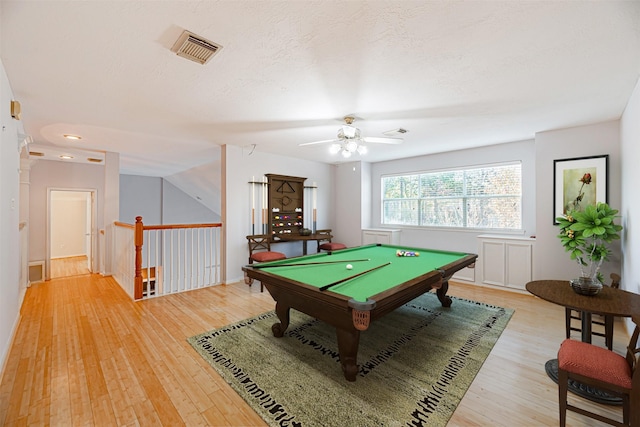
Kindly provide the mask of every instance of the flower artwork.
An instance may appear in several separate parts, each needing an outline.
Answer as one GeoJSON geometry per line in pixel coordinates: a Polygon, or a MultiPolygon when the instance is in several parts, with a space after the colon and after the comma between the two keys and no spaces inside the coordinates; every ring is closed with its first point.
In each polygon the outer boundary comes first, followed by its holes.
{"type": "Polygon", "coordinates": [[[585,205],[596,205],[596,195],[595,168],[587,171],[584,169],[568,169],[564,171],[564,180],[565,190],[564,188],[565,202],[563,212],[565,214],[571,211],[582,211],[585,205]]]}
{"type": "Polygon", "coordinates": [[[608,155],[595,156],[554,160],[554,225],[558,225],[556,217],[565,216],[574,211],[582,211],[588,206],[596,206],[598,202],[608,203],[608,155]]]}

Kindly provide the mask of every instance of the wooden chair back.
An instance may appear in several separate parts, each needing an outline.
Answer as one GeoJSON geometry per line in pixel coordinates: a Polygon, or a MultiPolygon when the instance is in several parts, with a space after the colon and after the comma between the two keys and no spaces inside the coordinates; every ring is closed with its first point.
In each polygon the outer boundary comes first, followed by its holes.
{"type": "Polygon", "coordinates": [[[315,231],[317,232],[315,233],[318,238],[318,245],[322,242],[331,242],[331,240],[333,236],[331,234],[332,230],[330,229],[320,229],[315,231]]]}
{"type": "Polygon", "coordinates": [[[632,317],[632,319],[636,326],[630,340],[627,350],[627,361],[631,367],[632,371],[632,388],[630,396],[631,407],[630,410],[630,425],[633,427],[640,427],[640,368],[638,367],[640,356],[640,343],[638,342],[640,339],[640,313],[632,317]]]}
{"type": "MultiPolygon", "coordinates": [[[[640,427],[640,370],[638,366],[640,354],[640,345],[638,341],[640,337],[640,313],[632,317],[635,327],[627,347],[625,360],[629,366],[631,375],[631,389],[623,387],[614,381],[618,374],[622,375],[620,368],[615,369],[617,373],[605,380],[597,378],[597,372],[609,371],[612,367],[596,366],[589,366],[589,370],[593,375],[585,373],[580,374],[559,369],[564,364],[559,351],[559,364],[558,377],[559,391],[560,427],[566,426],[566,411],[569,410],[614,426],[623,426],[640,427]],[[591,388],[605,391],[610,395],[620,397],[622,401],[623,415],[623,421],[621,422],[590,411],[570,403],[567,400],[568,381],[574,381],[591,388]]],[[[567,339],[563,345],[567,344],[576,347],[580,346],[580,353],[576,353],[574,348],[573,355],[569,351],[565,365],[571,367],[583,366],[582,354],[594,353],[587,356],[586,360],[594,360],[595,351],[599,351],[597,360],[607,360],[611,362],[617,357],[614,352],[593,345],[567,339]]],[[[620,362],[615,362],[616,367],[620,362]]]]}
{"type": "MultiPolygon", "coordinates": [[[[613,344],[614,317],[609,315],[604,316],[596,315],[592,315],[592,325],[591,332],[593,336],[605,337],[605,344],[608,349],[612,351],[613,344]]],[[[571,331],[582,332],[581,319],[582,313],[565,307],[566,338],[570,338],[571,334],[571,331]],[[573,322],[574,319],[578,322],[573,322]],[[581,326],[575,326],[579,324],[581,326]]],[[[620,275],[614,273],[610,273],[611,282],[610,287],[615,288],[619,288],[621,279],[620,275]]]]}
{"type": "Polygon", "coordinates": [[[252,263],[252,256],[255,252],[266,251],[271,251],[271,244],[269,236],[265,234],[261,234],[257,235],[250,235],[246,236],[248,242],[249,250],[249,262],[252,263]]]}

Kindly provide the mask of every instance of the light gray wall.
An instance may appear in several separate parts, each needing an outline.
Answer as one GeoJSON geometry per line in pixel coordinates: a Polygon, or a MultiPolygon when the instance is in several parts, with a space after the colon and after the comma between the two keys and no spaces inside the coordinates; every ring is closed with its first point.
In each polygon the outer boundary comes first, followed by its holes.
{"type": "Polygon", "coordinates": [[[119,221],[130,224],[135,223],[136,216],[142,216],[144,224],[162,224],[162,178],[158,177],[153,177],[129,175],[122,174],[120,177],[120,196],[119,221]]]}
{"type": "MultiPolygon", "coordinates": [[[[579,268],[564,250],[557,237],[558,229],[553,223],[554,217],[553,212],[554,160],[560,159],[604,155],[609,154],[608,181],[608,202],[613,209],[621,209],[621,195],[620,122],[616,120],[608,122],[584,126],[538,133],[536,137],[536,168],[535,172],[538,188],[535,205],[537,236],[534,252],[534,279],[571,279],[579,275],[579,268]]],[[[603,264],[601,271],[606,279],[611,272],[621,273],[619,241],[613,247],[614,253],[609,262],[603,264]]]]}
{"type": "Polygon", "coordinates": [[[13,333],[19,319],[19,312],[23,296],[20,291],[20,260],[19,241],[20,183],[19,179],[20,157],[18,150],[18,133],[25,133],[21,123],[10,116],[10,104],[13,94],[3,65],[0,61],[0,120],[3,126],[0,136],[0,271],[0,367],[4,366],[5,361],[13,333]]]}
{"type": "Polygon", "coordinates": [[[163,224],[183,224],[206,223],[215,223],[220,222],[220,216],[207,207],[166,180],[163,180],[163,204],[162,208],[163,214],[163,224]]]}
{"type": "MultiPolygon", "coordinates": [[[[371,171],[372,202],[371,206],[372,222],[371,226],[377,228],[382,227],[381,220],[381,176],[389,174],[408,173],[493,164],[504,162],[522,161],[523,191],[522,223],[523,231],[519,234],[528,236],[536,234],[535,202],[536,180],[528,177],[535,177],[535,141],[525,141],[502,144],[474,149],[450,152],[372,164],[371,171]]],[[[402,245],[417,247],[478,253],[478,235],[487,233],[486,231],[478,232],[467,230],[446,230],[412,227],[387,226],[388,228],[401,229],[400,240],[402,245]]]]}
{"type": "Polygon", "coordinates": [[[120,175],[120,221],[133,224],[136,216],[142,216],[144,225],[212,223],[220,222],[220,216],[163,178],[131,175],[120,175]]]}
{"type": "Polygon", "coordinates": [[[621,121],[621,190],[622,198],[620,212],[621,210],[623,230],[622,237],[623,267],[621,287],[631,292],[640,293],[640,245],[640,192],[637,187],[640,182],[640,84],[639,80],[624,112],[621,121]]]}

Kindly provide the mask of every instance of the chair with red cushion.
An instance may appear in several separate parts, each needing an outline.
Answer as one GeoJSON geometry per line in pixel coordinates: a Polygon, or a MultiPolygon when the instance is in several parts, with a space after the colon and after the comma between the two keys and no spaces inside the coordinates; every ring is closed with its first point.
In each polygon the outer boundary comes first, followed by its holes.
{"type": "Polygon", "coordinates": [[[633,316],[633,321],[636,325],[628,346],[626,357],[604,348],[580,341],[568,339],[564,340],[558,353],[559,415],[560,427],[564,427],[566,423],[566,411],[569,410],[614,426],[640,426],[640,371],[637,367],[640,350],[638,346],[638,339],[640,335],[640,313],[633,316]],[[567,399],[568,384],[570,380],[604,391],[611,395],[622,398],[623,414],[623,421],[621,422],[603,416],[574,405],[568,404],[567,399]]]}
{"type": "MultiPolygon", "coordinates": [[[[280,260],[282,259],[286,259],[286,255],[284,253],[273,251],[271,249],[269,236],[265,234],[259,235],[250,235],[246,236],[249,248],[249,264],[280,260]]],[[[254,280],[245,275],[245,283],[251,286],[254,280]]],[[[263,290],[263,286],[261,282],[261,293],[263,290]]]]}
{"type": "Polygon", "coordinates": [[[329,252],[348,248],[347,246],[341,243],[333,242],[332,241],[331,229],[323,229],[321,230],[317,230],[316,234],[319,238],[317,241],[318,245],[317,252],[319,252],[322,250],[331,251],[329,252]]]}
{"type": "MultiPolygon", "coordinates": [[[[605,344],[608,349],[612,351],[613,344],[614,316],[610,315],[601,316],[601,315],[594,314],[591,321],[592,325],[592,336],[599,336],[605,338],[605,344]]],[[[571,331],[581,332],[581,320],[582,313],[579,311],[573,310],[569,308],[565,308],[566,338],[570,338],[571,331]],[[580,326],[575,326],[575,321],[573,324],[571,320],[576,320],[580,322],[580,326]]],[[[619,275],[615,273],[611,273],[611,288],[619,288],[621,279],[619,275]]]]}

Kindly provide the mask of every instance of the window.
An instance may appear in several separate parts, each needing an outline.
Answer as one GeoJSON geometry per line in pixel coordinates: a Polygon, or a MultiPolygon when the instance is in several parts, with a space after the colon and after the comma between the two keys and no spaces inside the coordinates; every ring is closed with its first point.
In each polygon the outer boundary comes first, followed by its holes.
{"type": "Polygon", "coordinates": [[[521,176],[521,163],[441,171],[398,176],[382,176],[382,223],[389,225],[402,225],[436,227],[448,227],[482,229],[516,230],[521,228],[522,185],[521,176]]]}

